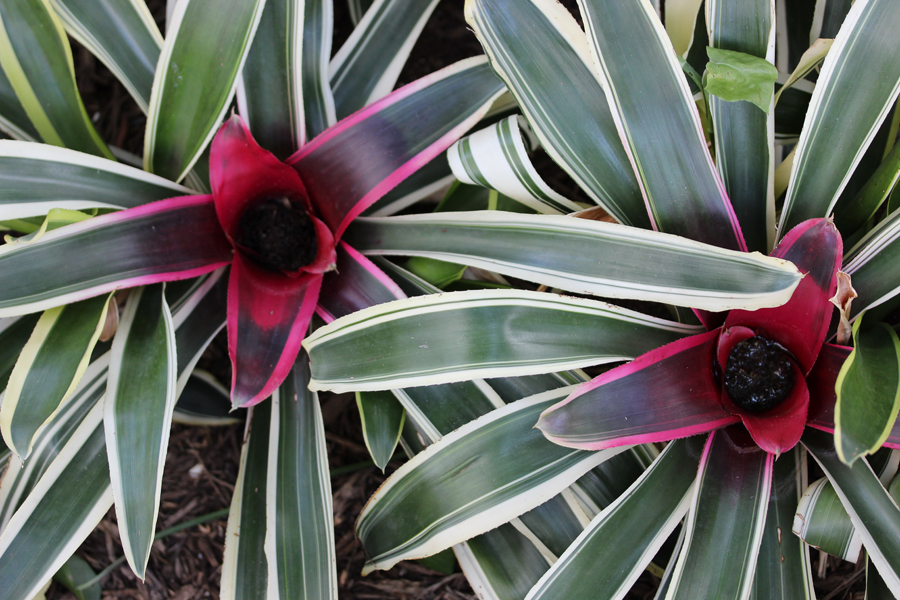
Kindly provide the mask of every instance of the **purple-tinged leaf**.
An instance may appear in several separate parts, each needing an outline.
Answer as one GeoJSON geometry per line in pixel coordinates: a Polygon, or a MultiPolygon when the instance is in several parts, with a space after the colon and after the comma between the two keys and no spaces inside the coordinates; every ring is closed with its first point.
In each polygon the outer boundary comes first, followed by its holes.
{"type": "Polygon", "coordinates": [[[322,275],[307,273],[295,279],[260,267],[240,253],[235,253],[229,280],[227,322],[229,353],[233,367],[232,402],[234,407],[253,405],[268,397],[286,378],[299,352],[303,338],[315,308],[322,282],[322,275]]]}
{"type": "Polygon", "coordinates": [[[223,233],[215,212],[212,196],[187,196],[157,202],[87,220],[49,232],[33,243],[13,244],[0,248],[0,316],[23,314],[57,306],[123,288],[195,277],[229,264],[232,259],[232,248],[223,233]]]}
{"type": "Polygon", "coordinates": [[[544,412],[537,425],[551,441],[565,446],[594,450],[632,444],[666,441],[712,430],[740,421],[740,417],[731,414],[723,408],[720,397],[720,386],[714,375],[713,366],[720,331],[716,330],[671,343],[647,353],[580,386],[565,400],[544,412]]]}
{"type": "Polygon", "coordinates": [[[794,263],[805,276],[787,303],[778,307],[752,311],[734,310],[729,313],[725,326],[739,325],[755,329],[787,348],[794,356],[804,374],[809,373],[824,342],[834,307],[829,300],[836,294],[836,272],[840,269],[843,247],[841,236],[832,222],[826,219],[812,219],[800,224],[788,233],[770,256],[785,259],[794,263]]]}
{"type": "Polygon", "coordinates": [[[328,322],[371,306],[407,297],[395,282],[367,258],[342,241],[337,248],[337,269],[326,274],[324,279],[317,312],[328,322]]]}
{"type": "Polygon", "coordinates": [[[408,85],[338,123],[313,140],[288,160],[299,173],[320,216],[338,238],[354,218],[411,174],[445,150],[481,118],[505,88],[482,57],[462,61],[408,85]]]}
{"type": "Polygon", "coordinates": [[[753,584],[758,550],[762,540],[773,476],[774,455],[758,450],[741,427],[732,427],[710,434],[702,456],[692,504],[686,525],[688,532],[670,585],[669,598],[705,598],[709,590],[715,590],[715,599],[726,600],[748,598],[753,584]]]}

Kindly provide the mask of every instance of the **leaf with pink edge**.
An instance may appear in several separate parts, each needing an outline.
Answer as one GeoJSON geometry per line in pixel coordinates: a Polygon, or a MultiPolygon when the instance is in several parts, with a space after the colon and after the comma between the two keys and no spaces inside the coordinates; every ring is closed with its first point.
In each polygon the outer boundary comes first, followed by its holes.
{"type": "Polygon", "coordinates": [[[495,99],[504,91],[503,85],[483,58],[471,58],[457,63],[408,85],[343,120],[306,145],[288,161],[298,172],[320,217],[339,238],[352,219],[414,172],[446,149],[486,113],[495,99]]]}
{"type": "Polygon", "coordinates": [[[720,331],[715,330],[677,341],[642,355],[633,361],[609,371],[576,389],[567,399],[544,412],[537,425],[552,442],[567,446],[593,450],[631,444],[665,441],[705,432],[737,422],[741,419],[725,410],[720,400],[720,386],[712,370],[720,331]]]}
{"type": "Polygon", "coordinates": [[[791,262],[806,275],[792,295],[791,300],[778,307],[752,311],[736,310],[729,313],[725,326],[739,325],[755,329],[790,350],[804,374],[809,373],[824,342],[834,307],[830,300],[836,293],[836,272],[840,269],[843,246],[840,235],[833,223],[826,219],[813,219],[800,224],[788,233],[770,256],[784,259],[791,262]]]}
{"type": "Polygon", "coordinates": [[[754,579],[757,555],[763,536],[772,482],[774,455],[761,451],[739,426],[711,433],[704,448],[686,526],[688,531],[672,577],[668,597],[675,599],[703,598],[707,590],[716,590],[715,597],[720,600],[748,598],[754,579]]]}
{"type": "Polygon", "coordinates": [[[211,196],[187,196],[158,202],[130,210],[101,216],[51,231],[32,243],[7,245],[0,248],[0,316],[16,315],[45,309],[119,289],[152,283],[191,278],[229,264],[232,259],[232,248],[223,234],[216,215],[211,196]]]}
{"type": "Polygon", "coordinates": [[[231,395],[233,407],[250,406],[264,400],[281,384],[290,371],[299,352],[304,335],[314,312],[322,282],[322,275],[308,274],[292,278],[262,268],[236,252],[230,274],[228,294],[228,344],[233,370],[231,395]]]}
{"type": "Polygon", "coordinates": [[[394,300],[406,298],[406,295],[390,277],[371,261],[342,241],[337,247],[337,265],[335,270],[326,274],[324,279],[317,309],[318,314],[328,322],[366,308],[394,300]]]}

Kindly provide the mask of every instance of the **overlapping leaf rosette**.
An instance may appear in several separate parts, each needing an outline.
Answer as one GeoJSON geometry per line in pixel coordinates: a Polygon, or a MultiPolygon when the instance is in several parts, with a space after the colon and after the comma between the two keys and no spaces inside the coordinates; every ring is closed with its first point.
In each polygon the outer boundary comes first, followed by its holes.
{"type": "MultiPolygon", "coordinates": [[[[326,322],[363,307],[407,296],[395,280],[341,239],[348,224],[366,209],[389,214],[426,196],[451,176],[443,151],[491,110],[504,88],[483,57],[467,59],[392,92],[399,72],[436,2],[374,1],[341,51],[331,60],[331,1],[253,0],[222,3],[199,0],[172,2],[165,39],[141,0],[113,3],[35,0],[1,5],[0,127],[17,141],[0,141],[0,223],[17,234],[0,247],[0,430],[14,456],[0,486],[0,597],[32,599],[115,503],[124,553],[136,575],[144,578],[154,538],[169,431],[178,400],[203,350],[226,323],[234,376],[223,416],[195,406],[189,419],[203,423],[233,419],[227,408],[258,405],[248,426],[229,523],[222,598],[296,597],[298,588],[309,598],[337,598],[330,483],[319,402],[307,389],[308,367],[299,347],[315,312],[326,322]],[[67,33],[87,47],[119,78],[148,117],[143,158],[110,148],[97,134],[77,92],[67,33]],[[113,330],[121,301],[125,302],[111,346],[97,345],[101,334],[113,330]]],[[[401,409],[378,434],[393,440],[382,461],[390,459],[403,421],[401,409]]]]}
{"type": "MultiPolygon", "coordinates": [[[[889,197],[899,171],[895,108],[900,82],[896,35],[900,6],[881,0],[858,1],[837,17],[814,22],[813,38],[835,36],[808,48],[810,31],[790,28],[777,37],[775,2],[709,1],[680,49],[675,7],[663,27],[651,4],[637,0],[580,0],[583,27],[555,1],[468,0],[467,18],[548,154],[619,224],[595,221],[597,209],[567,217],[519,151],[514,120],[461,141],[449,154],[459,178],[515,195],[529,195],[533,210],[552,214],[455,213],[359,219],[348,229],[347,239],[365,255],[410,254],[477,267],[570,293],[665,303],[675,321],[585,298],[519,290],[463,292],[391,303],[339,319],[303,342],[310,353],[313,389],[376,390],[459,382],[478,377],[504,401],[514,395],[507,377],[518,375],[520,399],[450,432],[399,470],[371,499],[356,526],[373,568],[388,568],[399,560],[431,554],[506,523],[530,539],[546,562],[542,569],[523,559],[519,598],[623,598],[646,567],[662,577],[659,598],[814,598],[808,546],[791,529],[812,543],[815,527],[867,552],[869,592],[900,595],[900,511],[892,495],[900,430],[895,426],[900,368],[897,335],[884,319],[897,305],[900,275],[896,265],[898,221],[889,197]],[[812,83],[799,81],[823,60],[798,138],[790,140],[790,117],[774,105],[773,82],[778,80],[779,102],[812,83]],[[809,488],[844,508],[825,519],[809,495],[798,505],[808,483],[808,454],[828,478],[809,488]],[[528,524],[533,513],[562,496],[558,531],[552,534],[528,524]],[[588,381],[579,367],[627,361],[588,381]],[[629,480],[627,459],[653,462],[629,480]],[[797,145],[788,153],[776,140],[797,145]]],[[[428,423],[426,403],[398,394],[412,419],[428,423]]],[[[810,15],[793,6],[787,14],[799,22],[810,15]]]]}

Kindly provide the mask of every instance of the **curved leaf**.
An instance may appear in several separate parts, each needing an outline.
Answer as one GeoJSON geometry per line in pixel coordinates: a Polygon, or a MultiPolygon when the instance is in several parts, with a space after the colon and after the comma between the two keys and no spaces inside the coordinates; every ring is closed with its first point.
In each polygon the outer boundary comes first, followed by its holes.
{"type": "Polygon", "coordinates": [[[112,155],[90,122],[76,86],[71,50],[62,23],[50,7],[49,0],[13,0],[0,5],[0,64],[30,120],[45,142],[113,159],[112,155]]]}
{"type": "Polygon", "coordinates": [[[104,426],[110,473],[120,536],[128,563],[139,578],[143,579],[154,537],[159,506],[163,472],[176,397],[176,382],[175,333],[171,314],[164,298],[164,284],[158,284],[132,290],[112,346],[104,416],[104,426]]]}
{"type": "Polygon", "coordinates": [[[177,3],[156,70],[150,102],[144,148],[144,169],[178,182],[184,178],[211,140],[229,107],[239,73],[249,50],[264,4],[263,0],[235,0],[224,5],[214,0],[185,0],[177,3]]]}
{"type": "Polygon", "coordinates": [[[357,392],[356,397],[365,443],[374,463],[383,471],[393,455],[401,434],[405,420],[405,411],[391,392],[357,392]]]}
{"type": "Polygon", "coordinates": [[[384,484],[370,501],[357,522],[357,532],[371,560],[365,569],[388,568],[402,559],[429,555],[481,533],[490,530],[551,498],[590,469],[615,454],[618,450],[593,453],[575,451],[550,444],[532,426],[539,412],[564,395],[568,388],[542,394],[508,405],[449,434],[404,465],[384,484]],[[397,515],[403,515],[402,522],[396,520],[397,515]]]}
{"type": "Polygon", "coordinates": [[[330,83],[334,93],[335,108],[338,118],[343,118],[386,95],[392,90],[413,46],[439,0],[376,0],[362,17],[350,36],[331,61],[329,69],[331,73],[330,83]]]}
{"type": "Polygon", "coordinates": [[[623,224],[649,228],[650,223],[637,180],[619,136],[609,108],[603,100],[603,88],[597,76],[584,33],[569,13],[557,3],[549,0],[467,0],[466,19],[474,29],[491,60],[491,64],[506,82],[547,152],[591,198],[623,224]]]}
{"type": "Polygon", "coordinates": [[[193,193],[190,189],[132,167],[75,151],[42,144],[5,140],[0,140],[0,174],[5,184],[0,191],[0,219],[15,219],[43,215],[53,208],[77,210],[93,208],[130,208],[155,201],[193,193]]]}
{"type": "Polygon", "coordinates": [[[41,316],[10,377],[0,410],[0,430],[8,447],[23,459],[29,455],[34,437],[53,416],[67,397],[75,390],[88,366],[90,358],[105,323],[110,298],[107,294],[91,299],[48,310],[41,316]]]}
{"type": "Polygon", "coordinates": [[[71,35],[100,59],[118,78],[146,114],[150,100],[151,89],[163,39],[146,4],[140,0],[116,0],[101,2],[90,0],[49,0],[71,35]]]}
{"type": "Polygon", "coordinates": [[[190,278],[228,264],[232,261],[233,249],[222,232],[210,196],[189,196],[95,218],[49,232],[33,243],[0,245],[0,316],[33,312],[101,294],[116,289],[157,282],[190,278]]]}
{"type": "Polygon", "coordinates": [[[746,250],[740,227],[708,151],[693,99],[669,39],[652,7],[642,0],[579,0],[590,45],[616,125],[638,178],[655,228],[714,245],[735,250],[746,250]]]}
{"type": "Polygon", "coordinates": [[[718,311],[744,307],[752,310],[766,306],[778,306],[787,301],[799,281],[796,269],[782,260],[717,248],[672,235],[613,224],[553,215],[530,215],[484,211],[357,219],[348,231],[348,243],[365,254],[421,256],[477,267],[577,293],[613,298],[634,298],[718,311]]]}
{"type": "Polygon", "coordinates": [[[900,23],[900,5],[890,0],[856,1],[845,20],[823,65],[796,152],[795,161],[778,231],[784,233],[805,219],[828,216],[875,134],[900,92],[900,66],[895,59],[897,46],[895,33],[900,23]],[[845,118],[846,114],[855,115],[851,122],[845,118]]]}
{"type": "Polygon", "coordinates": [[[695,328],[657,319],[602,303],[536,292],[490,290],[448,293],[400,301],[361,311],[318,330],[304,342],[313,364],[312,389],[353,390],[374,390],[427,385],[484,377],[504,377],[555,371],[631,359],[647,351],[699,331],[695,328]]]}

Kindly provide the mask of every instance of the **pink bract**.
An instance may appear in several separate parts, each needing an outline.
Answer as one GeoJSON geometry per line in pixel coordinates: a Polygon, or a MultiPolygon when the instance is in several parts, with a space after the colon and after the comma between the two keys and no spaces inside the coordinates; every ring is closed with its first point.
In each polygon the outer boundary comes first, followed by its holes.
{"type": "MultiPolygon", "coordinates": [[[[734,310],[727,314],[723,325],[704,334],[689,337],[641,356],[579,387],[565,400],[545,411],[537,425],[552,442],[576,448],[595,449],[652,441],[665,441],[717,429],[740,420],[758,447],[776,456],[796,446],[809,419],[810,390],[833,389],[838,369],[831,368],[837,347],[824,344],[834,306],[828,301],[836,292],[836,274],[841,267],[842,239],[829,219],[813,219],[800,224],[787,234],[771,255],[793,262],[805,276],[789,301],[782,306],[754,311],[734,310]],[[723,374],[732,349],[742,341],[757,335],[778,343],[790,354],[795,381],[789,394],[780,404],[762,412],[751,412],[734,403],[725,388],[723,374]],[[819,367],[817,360],[821,354],[826,365],[819,367]]],[[[821,427],[829,419],[817,405],[812,425],[821,427]]]]}

